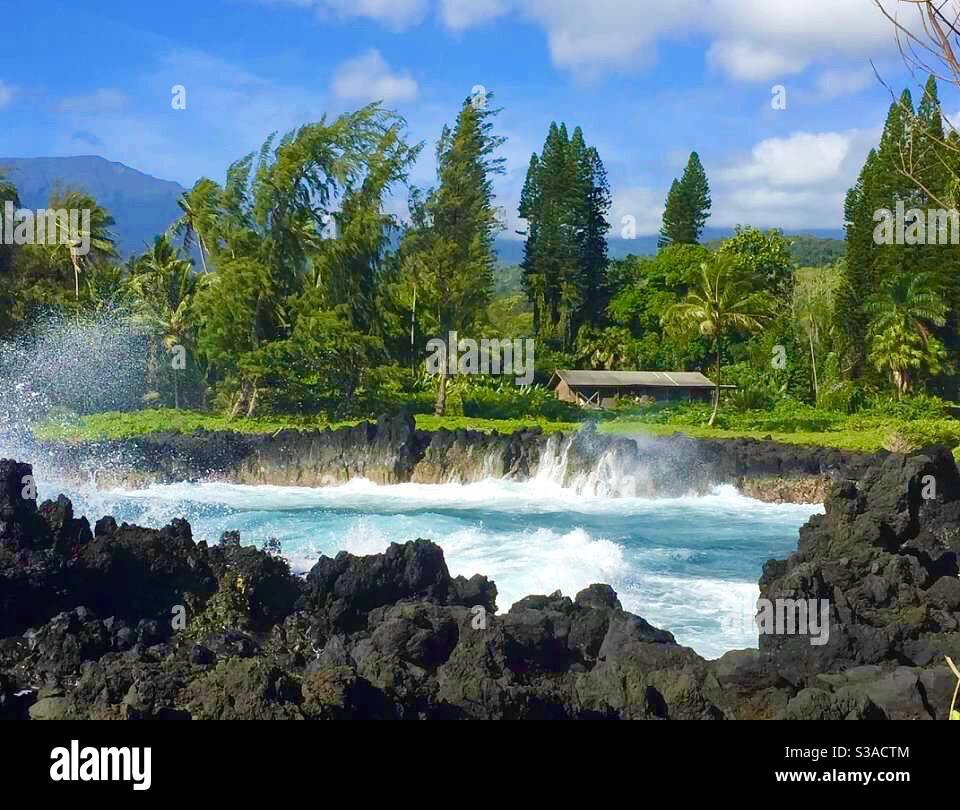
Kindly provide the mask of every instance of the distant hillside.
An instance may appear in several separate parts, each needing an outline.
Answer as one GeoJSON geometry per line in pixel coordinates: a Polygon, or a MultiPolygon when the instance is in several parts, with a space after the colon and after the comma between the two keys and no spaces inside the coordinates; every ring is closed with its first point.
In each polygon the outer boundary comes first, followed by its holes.
{"type": "Polygon", "coordinates": [[[91,194],[117,220],[114,229],[120,253],[124,256],[139,252],[176,219],[180,212],[175,202],[184,189],[177,183],[158,179],[117,163],[94,156],[59,158],[0,158],[0,173],[16,185],[23,205],[29,209],[44,208],[52,190],[59,188],[79,188],[91,194]]]}
{"type": "MultiPolygon", "coordinates": [[[[791,239],[794,258],[801,266],[827,264],[845,254],[844,233],[838,229],[818,229],[807,231],[797,231],[784,234],[791,239]]],[[[643,235],[632,239],[608,238],[608,254],[611,259],[620,259],[630,255],[655,255],[658,247],[658,235],[643,235]]],[[[517,265],[522,261],[524,241],[515,239],[500,238],[495,241],[499,262],[505,265],[517,265]]],[[[732,228],[706,228],[701,241],[708,247],[712,247],[735,232],[732,228]]]]}
{"type": "Polygon", "coordinates": [[[831,264],[838,259],[846,255],[846,243],[843,237],[837,238],[826,238],[809,235],[799,235],[791,238],[791,253],[795,261],[802,266],[821,266],[831,264]]]}
{"type": "MultiPolygon", "coordinates": [[[[619,259],[631,254],[636,255],[652,255],[656,253],[658,240],[656,235],[640,236],[631,240],[612,238],[608,238],[608,251],[610,258],[619,259]]],[[[523,258],[524,241],[500,237],[496,240],[495,245],[499,262],[505,265],[516,265],[521,263],[523,258]]]]}
{"type": "MultiPolygon", "coordinates": [[[[121,164],[95,156],[60,158],[0,158],[0,172],[17,186],[23,206],[33,209],[45,207],[51,191],[57,188],[80,188],[91,194],[109,211],[116,221],[114,230],[121,255],[125,257],[141,251],[180,215],[175,200],[186,190],[175,182],[161,180],[121,164]]],[[[828,263],[844,253],[843,231],[815,230],[795,233],[794,258],[802,265],[816,265],[828,263]]],[[[619,259],[629,255],[652,255],[657,252],[657,235],[645,235],[632,239],[612,238],[607,241],[611,259],[619,259]]],[[[500,237],[495,241],[500,265],[517,266],[522,260],[524,241],[500,237]]],[[[734,229],[706,228],[702,239],[708,245],[731,235],[734,229]]],[[[512,278],[500,285],[510,289],[516,280],[512,278]]]]}
{"type": "MultiPolygon", "coordinates": [[[[845,231],[838,229],[820,229],[814,230],[787,232],[783,233],[790,242],[790,251],[793,259],[799,266],[820,266],[829,264],[846,255],[845,231]]],[[[713,249],[717,247],[721,240],[732,234],[732,230],[720,235],[708,234],[709,238],[705,242],[706,247],[713,249]]]]}

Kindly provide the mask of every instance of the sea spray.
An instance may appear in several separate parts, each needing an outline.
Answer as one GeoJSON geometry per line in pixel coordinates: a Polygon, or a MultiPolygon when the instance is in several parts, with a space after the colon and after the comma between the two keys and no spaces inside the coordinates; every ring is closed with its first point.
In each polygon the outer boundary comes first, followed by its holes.
{"type": "MultiPolygon", "coordinates": [[[[596,497],[655,497],[658,493],[657,482],[643,453],[636,453],[636,445],[599,437],[588,429],[572,436],[554,435],[545,445],[534,479],[539,482],[552,484],[572,490],[578,495],[596,497]]],[[[663,475],[659,483],[661,488],[673,494],[679,494],[670,477],[663,475]]],[[[661,442],[660,453],[664,449],[661,442]]]]}
{"type": "Polygon", "coordinates": [[[50,314],[37,319],[29,332],[13,340],[0,342],[0,457],[20,457],[32,461],[40,473],[57,477],[57,469],[44,469],[44,456],[39,453],[33,438],[33,430],[39,423],[50,420],[71,421],[81,414],[140,407],[146,392],[146,375],[148,359],[147,339],[117,311],[108,310],[78,318],[65,314],[50,314]]]}

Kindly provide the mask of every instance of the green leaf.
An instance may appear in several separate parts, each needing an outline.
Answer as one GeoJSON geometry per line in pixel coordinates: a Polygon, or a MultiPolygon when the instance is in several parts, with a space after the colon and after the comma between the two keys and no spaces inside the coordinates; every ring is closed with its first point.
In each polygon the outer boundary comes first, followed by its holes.
{"type": "Polygon", "coordinates": [[[953,710],[952,712],[951,710],[950,720],[960,720],[960,710],[953,710]]]}

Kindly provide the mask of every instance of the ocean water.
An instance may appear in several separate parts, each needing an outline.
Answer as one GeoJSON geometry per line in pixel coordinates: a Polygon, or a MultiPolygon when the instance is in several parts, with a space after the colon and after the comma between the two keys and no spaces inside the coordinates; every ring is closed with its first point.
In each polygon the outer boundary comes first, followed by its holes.
{"type": "MultiPolygon", "coordinates": [[[[27,440],[31,424],[55,405],[86,410],[117,408],[140,400],[144,357],[141,339],[106,312],[98,322],[79,324],[63,317],[49,321],[36,342],[0,344],[0,429],[0,456],[32,461],[42,500],[64,493],[73,499],[76,513],[94,521],[104,515],[150,527],[160,527],[181,516],[190,521],[196,539],[215,543],[225,530],[240,530],[243,543],[259,545],[275,536],[295,571],[306,572],[321,554],[381,552],[391,543],[427,537],[442,546],[452,575],[484,574],[496,581],[501,611],[526,595],[560,591],[569,596],[594,582],[612,584],[625,608],[674,633],[678,641],[709,657],[758,644],[753,617],[762,565],[768,558],[784,558],[796,548],[799,528],[821,507],[765,504],[742,497],[729,486],[702,497],[666,498],[636,497],[657,490],[641,458],[630,470],[617,452],[601,452],[591,468],[567,475],[571,438],[549,444],[531,481],[488,480],[465,484],[379,486],[359,479],[341,487],[314,489],[267,486],[251,487],[213,483],[157,485],[141,490],[104,490],[59,482],[56,466],[27,440]]],[[[90,472],[111,467],[111,459],[97,459],[90,472]]],[[[648,451],[645,438],[636,438],[642,455],[648,451]]]]}
{"type": "Polygon", "coordinates": [[[319,555],[379,553],[392,543],[427,537],[442,546],[451,575],[485,574],[497,583],[501,612],[526,595],[560,591],[571,597],[591,583],[608,583],[617,591],[624,608],[667,630],[705,657],[715,658],[732,649],[757,647],[757,632],[753,619],[762,565],[768,558],[784,558],[796,548],[799,528],[822,507],[766,504],[745,498],[732,487],[720,487],[704,497],[662,498],[608,497],[585,494],[539,479],[527,482],[490,480],[467,484],[377,486],[364,480],[322,489],[269,486],[244,486],[216,483],[156,485],[140,490],[101,490],[40,483],[41,500],[65,491],[74,501],[75,511],[93,520],[105,514],[150,527],[160,527],[181,516],[191,522],[195,539],[215,543],[226,529],[240,530],[243,544],[260,544],[274,536],[296,572],[308,571],[319,555]]]}

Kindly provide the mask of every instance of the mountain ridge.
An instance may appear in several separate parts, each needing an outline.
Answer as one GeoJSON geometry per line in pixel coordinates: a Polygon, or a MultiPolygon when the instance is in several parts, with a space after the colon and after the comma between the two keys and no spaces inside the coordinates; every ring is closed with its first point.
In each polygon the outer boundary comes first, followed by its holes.
{"type": "MultiPolygon", "coordinates": [[[[0,173],[17,186],[23,206],[30,209],[45,208],[51,192],[59,188],[80,188],[91,194],[116,220],[114,231],[121,256],[126,257],[142,251],[181,214],[176,201],[186,189],[178,183],[156,177],[122,163],[96,155],[80,155],[68,157],[0,158],[0,173]]],[[[658,235],[652,234],[629,239],[608,238],[608,253],[613,260],[632,255],[653,255],[657,249],[658,235]]],[[[494,242],[500,265],[517,265],[522,261],[524,240],[500,237],[494,242]]],[[[843,239],[843,231],[831,229],[807,229],[789,233],[828,239],[843,239]]],[[[733,233],[733,228],[708,228],[703,233],[704,243],[725,238],[733,233]]]]}
{"type": "Polygon", "coordinates": [[[116,224],[113,229],[120,254],[125,257],[140,251],[168,227],[180,214],[176,199],[186,190],[180,184],[158,178],[118,162],[95,155],[22,158],[0,157],[0,173],[17,187],[22,205],[29,209],[45,208],[51,192],[60,189],[81,189],[89,193],[114,217],[116,224]]]}

